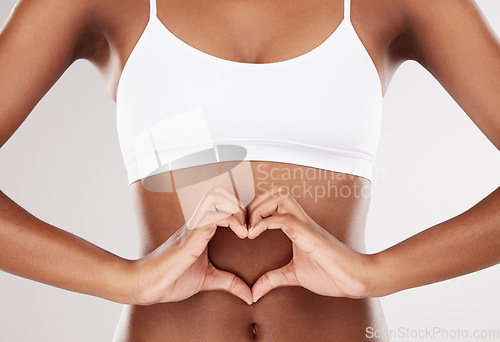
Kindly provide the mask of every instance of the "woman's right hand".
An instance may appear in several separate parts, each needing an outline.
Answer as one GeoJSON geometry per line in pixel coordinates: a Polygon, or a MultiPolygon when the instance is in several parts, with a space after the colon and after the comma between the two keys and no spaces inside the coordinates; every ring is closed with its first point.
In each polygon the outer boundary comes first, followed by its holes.
{"type": "Polygon", "coordinates": [[[143,305],[178,301],[188,298],[201,291],[216,290],[226,291],[240,298],[249,304],[253,303],[251,290],[245,282],[234,274],[215,268],[210,261],[208,257],[207,245],[216,232],[217,227],[229,227],[239,238],[247,238],[246,213],[241,204],[232,193],[220,187],[213,187],[203,198],[196,208],[191,218],[165,242],[150,253],[139,259],[132,261],[133,275],[136,291],[136,305],[143,305]]]}

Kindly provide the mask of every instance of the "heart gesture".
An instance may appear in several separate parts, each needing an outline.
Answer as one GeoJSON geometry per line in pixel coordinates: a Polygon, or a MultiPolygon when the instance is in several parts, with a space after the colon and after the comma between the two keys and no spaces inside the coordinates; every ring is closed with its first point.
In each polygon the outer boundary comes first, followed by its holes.
{"type": "Polygon", "coordinates": [[[301,286],[320,295],[340,297],[361,298],[367,297],[371,292],[369,272],[372,263],[370,255],[360,253],[343,244],[308,216],[302,208],[285,188],[273,187],[262,194],[255,197],[245,210],[239,200],[226,189],[215,187],[204,196],[189,220],[165,242],[153,251],[140,259],[132,261],[133,272],[130,278],[134,281],[136,290],[133,303],[142,305],[183,300],[201,291],[218,290],[226,291],[251,304],[273,289],[282,286],[301,286]],[[292,242],[293,256],[288,264],[278,269],[270,271],[260,276],[251,289],[235,274],[215,268],[208,258],[208,244],[218,227],[230,228],[238,237],[254,239],[267,229],[281,229],[292,242]]]}
{"type": "Polygon", "coordinates": [[[281,268],[269,271],[261,276],[252,287],[253,300],[254,302],[276,287],[285,286],[301,286],[320,295],[339,297],[362,298],[369,296],[369,277],[368,272],[370,261],[370,256],[353,250],[338,240],[309,217],[285,187],[275,187],[269,189],[264,193],[255,197],[253,201],[247,206],[249,227],[248,238],[254,239],[267,229],[281,229],[292,242],[293,256],[290,262],[281,268]]]}

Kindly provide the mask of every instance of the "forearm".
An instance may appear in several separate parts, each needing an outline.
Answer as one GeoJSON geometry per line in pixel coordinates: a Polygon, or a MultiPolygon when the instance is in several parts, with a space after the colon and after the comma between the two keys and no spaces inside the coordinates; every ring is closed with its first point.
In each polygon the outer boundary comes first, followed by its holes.
{"type": "Polygon", "coordinates": [[[0,270],[39,282],[75,292],[87,294],[122,303],[130,303],[133,297],[130,287],[130,260],[122,258],[103,249],[75,235],[46,223],[33,216],[0,191],[0,270]]]}
{"type": "Polygon", "coordinates": [[[487,196],[487,197],[465,212],[453,218],[431,227],[383,251],[372,255],[372,262],[369,271],[371,282],[371,297],[377,297],[384,296],[399,291],[448,279],[476,271],[496,264],[500,262],[500,187],[487,196]]]}

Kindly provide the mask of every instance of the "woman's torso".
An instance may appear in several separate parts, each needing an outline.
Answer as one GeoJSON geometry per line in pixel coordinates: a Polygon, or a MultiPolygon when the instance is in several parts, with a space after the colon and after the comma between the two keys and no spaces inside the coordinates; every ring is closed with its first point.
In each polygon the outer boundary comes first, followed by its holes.
{"type": "MultiPolygon", "coordinates": [[[[376,330],[383,334],[386,330],[383,314],[377,299],[352,299],[321,296],[299,287],[282,287],[273,290],[251,306],[231,294],[220,291],[201,292],[181,302],[158,304],[147,306],[125,306],[115,336],[115,341],[235,341],[257,340],[264,341],[364,341],[367,333],[376,330]]],[[[141,255],[149,253],[171,236],[185,221],[206,192],[214,185],[222,186],[234,193],[246,204],[257,194],[274,185],[285,185],[309,216],[342,242],[361,252],[365,251],[364,240],[364,227],[370,199],[370,182],[365,178],[290,164],[275,162],[244,161],[231,171],[199,183],[188,185],[171,192],[154,192],[147,190],[139,180],[131,185],[131,194],[136,211],[141,235],[141,255]],[[237,185],[236,189],[232,188],[231,175],[237,185]]],[[[291,242],[281,230],[267,231],[254,240],[240,239],[229,229],[219,228],[208,246],[209,258],[216,267],[235,273],[251,286],[262,273],[287,264],[292,256],[291,242]]],[[[198,166],[193,168],[173,171],[175,179],[189,179],[189,172],[201,172],[209,166],[198,166]]],[[[170,178],[170,172],[158,176],[170,178]]]]}
{"type": "MultiPolygon", "coordinates": [[[[251,307],[230,294],[218,291],[202,292],[182,302],[125,307],[115,334],[115,341],[240,341],[258,339],[264,341],[365,341],[367,331],[385,331],[383,315],[376,299],[355,299],[324,297],[298,287],[283,287],[272,291],[251,307]]],[[[286,60],[303,54],[315,48],[331,34],[343,18],[343,0],[305,2],[301,1],[245,1],[189,2],[157,0],[158,18],[180,39],[201,51],[225,59],[249,63],[265,63],[286,60]],[[204,39],[204,32],[211,32],[210,36],[218,39],[204,39]]],[[[369,181],[363,178],[291,164],[255,161],[241,163],[250,172],[243,174],[237,190],[240,197],[250,197],[273,184],[285,185],[294,190],[293,195],[313,219],[337,238],[358,251],[364,252],[364,228],[369,202],[369,181]]],[[[106,81],[110,94],[115,94],[121,71],[148,21],[149,5],[147,0],[110,1],[100,3],[99,29],[87,39],[96,49],[91,61],[98,67],[106,81]]],[[[225,174],[200,184],[187,187],[174,192],[153,192],[145,190],[139,180],[130,186],[141,236],[141,254],[147,254],[161,244],[183,224],[187,215],[210,187],[216,183],[226,187],[232,186],[225,174]]],[[[227,230],[219,229],[209,245],[209,256],[214,266],[236,273],[250,285],[264,272],[286,264],[291,259],[291,243],[281,231],[267,231],[255,240],[241,240],[227,230]]],[[[379,72],[384,90],[397,64],[394,42],[402,28],[397,6],[391,6],[392,1],[352,0],[351,21],[379,72]]],[[[202,170],[203,165],[190,170],[202,170]]]]}

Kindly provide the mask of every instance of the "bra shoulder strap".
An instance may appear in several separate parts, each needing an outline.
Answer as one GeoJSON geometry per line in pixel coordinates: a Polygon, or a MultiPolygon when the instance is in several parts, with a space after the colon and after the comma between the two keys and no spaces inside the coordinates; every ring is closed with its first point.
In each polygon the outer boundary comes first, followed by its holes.
{"type": "Polygon", "coordinates": [[[150,20],[155,16],[157,15],[156,0],[149,0],[150,8],[150,20]]]}
{"type": "MultiPolygon", "coordinates": [[[[351,0],[344,0],[344,19],[350,22],[350,15],[351,9],[350,11],[351,5],[351,0]]],[[[156,0],[152,0],[150,1],[154,1],[156,0]]]]}

